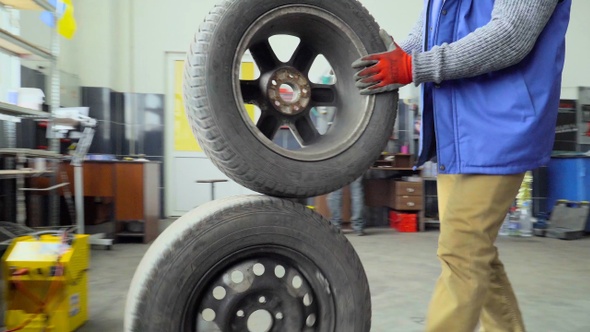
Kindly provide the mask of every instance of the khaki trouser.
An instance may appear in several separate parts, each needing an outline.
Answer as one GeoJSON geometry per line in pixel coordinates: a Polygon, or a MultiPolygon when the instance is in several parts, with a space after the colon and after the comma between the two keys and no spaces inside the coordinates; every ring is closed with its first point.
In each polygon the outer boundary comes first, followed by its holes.
{"type": "Polygon", "coordinates": [[[428,314],[426,331],[431,332],[473,332],[481,321],[481,330],[487,332],[521,332],[525,330],[518,304],[494,243],[505,216],[518,191],[525,174],[496,176],[492,175],[438,175],[438,185],[439,213],[441,219],[438,253],[442,268],[442,272],[436,284],[428,314]]]}

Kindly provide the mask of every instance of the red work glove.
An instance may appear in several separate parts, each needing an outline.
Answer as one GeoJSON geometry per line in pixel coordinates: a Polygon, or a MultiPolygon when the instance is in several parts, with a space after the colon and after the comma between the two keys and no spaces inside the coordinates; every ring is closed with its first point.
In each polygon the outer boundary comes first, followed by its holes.
{"type": "Polygon", "coordinates": [[[361,90],[361,94],[366,95],[395,90],[413,81],[412,68],[412,57],[401,49],[384,30],[380,30],[380,36],[389,50],[386,52],[368,55],[354,62],[351,66],[355,69],[361,69],[355,74],[356,86],[361,90]]]}

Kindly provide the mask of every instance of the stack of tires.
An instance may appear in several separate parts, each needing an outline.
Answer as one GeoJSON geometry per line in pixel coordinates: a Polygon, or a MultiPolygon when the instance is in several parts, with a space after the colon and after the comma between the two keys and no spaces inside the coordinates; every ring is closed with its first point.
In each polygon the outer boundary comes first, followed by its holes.
{"type": "Polygon", "coordinates": [[[365,54],[386,51],[379,35],[379,27],[365,8],[356,0],[224,0],[214,7],[200,27],[187,55],[184,89],[187,115],[199,144],[216,166],[234,181],[263,195],[236,196],[207,203],[182,216],[160,235],[148,250],[137,269],[128,294],[125,316],[125,332],[262,331],[369,331],[371,319],[370,291],[361,262],[348,240],[325,219],[295,200],[326,194],[355,180],[378,158],[392,131],[397,110],[397,93],[361,97],[354,85],[352,62],[365,54]],[[337,79],[333,85],[315,84],[308,78],[314,58],[321,54],[327,59],[337,79]],[[279,61],[268,41],[273,35],[289,35],[298,37],[300,41],[289,61],[279,61]],[[329,131],[321,135],[315,129],[311,120],[311,109],[321,106],[335,107],[336,115],[329,131]],[[261,75],[256,80],[239,80],[241,58],[247,52],[251,53],[261,75]],[[273,136],[280,127],[288,127],[301,145],[300,149],[288,150],[274,143],[273,136]],[[295,95],[289,100],[283,100],[276,92],[284,83],[292,88],[295,95]],[[257,120],[253,122],[243,104],[255,104],[262,112],[257,120]]]}

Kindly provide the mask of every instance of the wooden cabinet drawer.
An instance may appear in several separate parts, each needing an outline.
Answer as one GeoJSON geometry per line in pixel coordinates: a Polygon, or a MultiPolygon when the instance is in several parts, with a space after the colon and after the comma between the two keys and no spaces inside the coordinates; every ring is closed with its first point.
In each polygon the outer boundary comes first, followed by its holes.
{"type": "Polygon", "coordinates": [[[403,211],[405,210],[410,211],[414,211],[421,210],[423,206],[423,200],[421,196],[398,195],[400,196],[394,196],[394,200],[392,208],[395,210],[399,210],[403,211]]]}
{"type": "Polygon", "coordinates": [[[392,190],[394,196],[401,196],[399,195],[408,196],[422,196],[423,188],[423,182],[411,182],[399,181],[395,181],[392,190]]]}

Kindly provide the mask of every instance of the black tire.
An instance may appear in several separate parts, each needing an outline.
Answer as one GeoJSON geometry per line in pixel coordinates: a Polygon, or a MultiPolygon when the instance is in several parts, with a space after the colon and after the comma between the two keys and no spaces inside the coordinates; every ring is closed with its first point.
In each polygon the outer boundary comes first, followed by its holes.
{"type": "Polygon", "coordinates": [[[176,221],[157,238],[143,258],[136,271],[128,294],[125,313],[125,332],[142,332],[249,331],[243,325],[253,312],[264,309],[274,317],[272,328],[263,330],[286,332],[302,331],[343,332],[370,332],[371,312],[370,291],[364,270],[356,253],[347,239],[318,214],[303,206],[286,200],[259,195],[233,197],[208,203],[193,210],[176,221]],[[205,307],[214,311],[216,317],[211,324],[218,324],[218,330],[195,326],[204,322],[205,307]],[[234,284],[231,279],[236,270],[242,271],[242,281],[234,284]],[[212,299],[219,286],[224,287],[223,299],[212,299]],[[274,272],[279,264],[283,266],[283,276],[274,272]],[[255,270],[259,262],[264,268],[262,275],[255,270]],[[300,276],[300,286],[295,285],[296,274],[300,276]],[[305,325],[313,314],[311,326],[305,325]]]}
{"type": "Polygon", "coordinates": [[[379,35],[379,26],[365,8],[356,0],[247,0],[224,0],[214,8],[200,27],[191,46],[186,63],[184,90],[187,115],[193,131],[205,153],[222,172],[235,181],[252,190],[268,195],[282,197],[311,197],[327,193],[344,186],[362,175],[379,156],[391,135],[396,115],[398,97],[397,91],[373,96],[361,96],[354,85],[351,63],[365,54],[386,51],[379,35]],[[310,85],[312,96],[301,102],[302,113],[286,114],[273,106],[281,98],[271,96],[270,78],[277,68],[296,68],[303,76],[307,75],[311,62],[309,54],[323,54],[332,66],[337,79],[334,85],[310,85]],[[285,63],[277,62],[273,52],[266,49],[268,37],[277,34],[288,34],[301,38],[301,52],[294,51],[293,61],[285,63]],[[318,135],[309,117],[310,108],[333,105],[339,110],[329,133],[318,135]],[[238,74],[241,58],[247,49],[252,53],[256,64],[265,63],[263,76],[255,81],[240,81],[238,74]],[[273,143],[272,138],[281,124],[287,124],[302,142],[301,149],[292,151],[273,143]],[[246,116],[244,103],[256,104],[265,111],[256,124],[246,116]]]}

